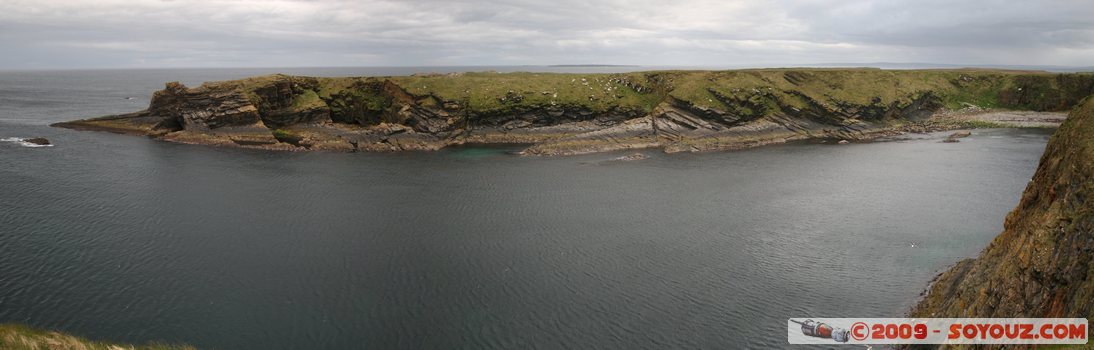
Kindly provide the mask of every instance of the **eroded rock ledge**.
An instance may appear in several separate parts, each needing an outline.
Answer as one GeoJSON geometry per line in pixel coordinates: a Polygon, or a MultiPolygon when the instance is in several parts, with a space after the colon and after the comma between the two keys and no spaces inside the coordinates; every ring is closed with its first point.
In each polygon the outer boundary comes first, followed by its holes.
{"type": "Polygon", "coordinates": [[[531,143],[523,155],[567,155],[641,148],[659,148],[671,153],[734,149],[805,139],[867,140],[907,131],[924,131],[1004,124],[997,121],[975,123],[976,117],[948,118],[953,110],[988,109],[1043,111],[1064,111],[1094,90],[1094,75],[1015,71],[963,70],[886,71],[875,69],[766,69],[727,71],[668,71],[615,74],[471,73],[401,77],[322,78],[276,75],[204,84],[193,89],[174,82],[154,94],[148,109],[139,112],[54,124],[61,127],[145,135],[173,142],[281,150],[379,151],[430,150],[466,143],[531,143]]]}

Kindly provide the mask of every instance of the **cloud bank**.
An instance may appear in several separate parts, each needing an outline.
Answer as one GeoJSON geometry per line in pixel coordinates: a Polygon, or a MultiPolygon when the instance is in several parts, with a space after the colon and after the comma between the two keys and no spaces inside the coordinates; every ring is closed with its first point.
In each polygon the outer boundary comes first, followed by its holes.
{"type": "Polygon", "coordinates": [[[811,0],[731,1],[681,0],[677,1],[483,0],[444,1],[324,0],[5,0],[0,1],[0,69],[44,68],[314,66],[616,64],[704,66],[772,66],[834,62],[925,62],[966,64],[1055,65],[1092,65],[1094,58],[1094,5],[1085,1],[831,1],[811,0]]]}

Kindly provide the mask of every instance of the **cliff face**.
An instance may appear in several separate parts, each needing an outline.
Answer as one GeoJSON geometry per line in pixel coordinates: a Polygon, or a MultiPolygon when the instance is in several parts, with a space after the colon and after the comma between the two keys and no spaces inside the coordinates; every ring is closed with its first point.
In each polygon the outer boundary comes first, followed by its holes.
{"type": "Polygon", "coordinates": [[[734,149],[798,139],[819,138],[862,140],[907,130],[958,127],[928,118],[937,112],[971,106],[1042,111],[1065,110],[1094,91],[1094,75],[1006,71],[958,70],[888,71],[873,69],[776,69],[728,71],[675,71],[605,74],[472,73],[400,77],[318,78],[278,75],[210,83],[191,89],[174,82],[155,94],[147,111],[55,124],[64,127],[143,134],[177,142],[291,150],[393,151],[402,150],[432,150],[463,143],[530,143],[524,154],[563,155],[636,148],[658,147],[668,152],[734,149]]]}
{"type": "Polygon", "coordinates": [[[964,260],[939,276],[930,288],[926,296],[910,314],[915,317],[1094,317],[1094,113],[1094,112],[1094,97],[1075,109],[1051,138],[1037,171],[1016,208],[1007,216],[1004,229],[976,259],[964,260]]]}

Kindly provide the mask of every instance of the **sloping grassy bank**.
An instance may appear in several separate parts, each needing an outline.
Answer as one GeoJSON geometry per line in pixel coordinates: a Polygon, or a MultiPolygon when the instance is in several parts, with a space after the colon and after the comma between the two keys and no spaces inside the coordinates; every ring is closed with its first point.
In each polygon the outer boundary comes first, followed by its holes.
{"type": "Polygon", "coordinates": [[[90,340],[62,333],[31,328],[23,325],[13,324],[0,324],[0,349],[13,350],[118,350],[122,349],[147,350],[195,350],[192,346],[160,344],[137,345],[119,344],[90,340]]]}

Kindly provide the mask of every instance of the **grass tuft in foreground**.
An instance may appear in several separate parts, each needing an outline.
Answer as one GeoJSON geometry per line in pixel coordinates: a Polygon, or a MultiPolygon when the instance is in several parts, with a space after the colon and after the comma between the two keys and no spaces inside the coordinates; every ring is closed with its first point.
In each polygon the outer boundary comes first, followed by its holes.
{"type": "Polygon", "coordinates": [[[112,350],[133,349],[156,350],[195,350],[192,346],[159,344],[137,345],[117,344],[87,340],[83,338],[52,331],[40,330],[17,324],[0,324],[0,349],[11,350],[112,350]]]}

